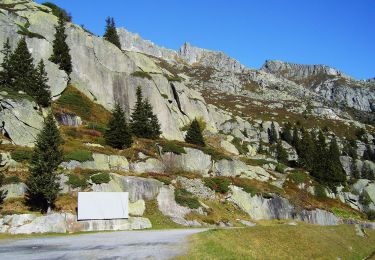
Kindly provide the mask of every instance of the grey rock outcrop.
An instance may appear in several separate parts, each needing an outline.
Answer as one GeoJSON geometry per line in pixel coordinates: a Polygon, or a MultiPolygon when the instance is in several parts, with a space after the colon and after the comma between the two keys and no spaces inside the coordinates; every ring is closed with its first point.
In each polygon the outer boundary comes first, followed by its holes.
{"type": "Polygon", "coordinates": [[[184,177],[178,176],[176,180],[184,189],[190,192],[196,196],[203,199],[214,199],[215,197],[215,192],[210,189],[206,186],[204,184],[201,179],[189,179],[184,177]]]}
{"type": "Polygon", "coordinates": [[[93,156],[93,161],[86,161],[81,163],[77,161],[74,161],[64,162],[60,165],[64,168],[70,170],[77,168],[86,169],[99,170],[110,170],[125,171],[129,171],[129,165],[128,161],[125,156],[111,155],[101,154],[97,153],[93,153],[92,158],[93,156]]]}
{"type": "Polygon", "coordinates": [[[153,158],[149,158],[144,161],[142,161],[134,162],[130,163],[130,170],[136,173],[145,173],[149,172],[156,173],[161,173],[165,171],[165,166],[160,160],[153,158]]]}
{"type": "Polygon", "coordinates": [[[14,183],[5,185],[0,188],[1,191],[5,191],[6,192],[6,196],[5,199],[15,198],[18,197],[22,197],[25,195],[27,188],[26,184],[21,182],[19,183],[14,183]]]}

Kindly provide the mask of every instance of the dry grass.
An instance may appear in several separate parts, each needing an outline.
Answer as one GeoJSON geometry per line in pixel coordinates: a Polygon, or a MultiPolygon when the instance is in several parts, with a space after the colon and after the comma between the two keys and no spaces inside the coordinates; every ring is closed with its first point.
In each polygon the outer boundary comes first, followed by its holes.
{"type": "Polygon", "coordinates": [[[146,209],[143,216],[147,218],[151,221],[153,230],[154,229],[162,229],[181,228],[186,228],[186,227],[179,225],[175,223],[167,217],[163,215],[160,211],[156,200],[152,200],[150,201],[146,201],[146,209]]]}
{"type": "Polygon", "coordinates": [[[350,225],[330,226],[326,227],[303,224],[297,226],[279,225],[256,226],[252,228],[221,230],[210,230],[206,232],[194,235],[191,239],[190,249],[187,255],[177,258],[178,259],[362,259],[370,255],[375,249],[375,230],[366,230],[368,237],[361,238],[355,234],[354,226],[350,225]]]}
{"type": "Polygon", "coordinates": [[[55,203],[55,209],[59,211],[68,212],[74,214],[76,214],[78,205],[77,202],[77,194],[75,191],[74,193],[70,193],[64,194],[59,195],[55,203]]]}

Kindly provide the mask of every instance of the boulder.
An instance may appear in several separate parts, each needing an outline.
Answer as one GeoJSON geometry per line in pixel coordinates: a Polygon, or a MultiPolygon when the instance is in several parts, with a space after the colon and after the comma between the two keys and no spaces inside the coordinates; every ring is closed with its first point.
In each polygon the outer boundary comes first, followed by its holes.
{"type": "Polygon", "coordinates": [[[129,217],[128,219],[124,219],[102,220],[98,220],[78,221],[70,222],[68,228],[68,232],[80,232],[101,231],[110,231],[131,230],[135,230],[152,228],[152,224],[148,218],[136,217],[129,217]]]}
{"type": "Polygon", "coordinates": [[[93,160],[91,161],[80,162],[76,161],[63,162],[61,165],[64,169],[72,170],[76,168],[88,169],[100,171],[102,170],[105,171],[113,170],[120,171],[129,171],[129,165],[128,161],[125,156],[111,155],[101,154],[97,153],[93,153],[92,158],[93,156],[93,160]]]}
{"type": "Polygon", "coordinates": [[[37,217],[33,219],[30,223],[18,226],[11,226],[8,231],[11,234],[22,234],[45,233],[67,233],[67,225],[66,221],[65,214],[55,213],[49,215],[37,217]]]}
{"type": "Polygon", "coordinates": [[[145,173],[149,172],[156,173],[161,173],[165,171],[165,167],[163,163],[159,160],[154,158],[149,158],[144,161],[142,161],[134,162],[130,163],[130,170],[136,173],[145,173]]]}
{"type": "Polygon", "coordinates": [[[261,167],[259,166],[252,166],[248,165],[241,161],[237,160],[228,160],[224,159],[214,163],[213,168],[213,173],[217,176],[227,176],[232,177],[241,176],[262,181],[267,181],[271,178],[272,178],[270,174],[261,167]]]}
{"type": "Polygon", "coordinates": [[[220,143],[220,147],[221,147],[228,152],[235,155],[239,155],[239,151],[237,149],[233,144],[226,140],[221,140],[220,143]]]}
{"type": "Polygon", "coordinates": [[[129,215],[134,216],[141,216],[143,215],[146,208],[145,207],[145,201],[141,199],[133,203],[129,203],[129,215]]]}
{"type": "Polygon", "coordinates": [[[186,153],[184,154],[177,154],[170,152],[162,154],[162,160],[167,170],[180,170],[190,172],[198,173],[206,176],[211,168],[212,161],[211,163],[211,156],[206,154],[201,151],[197,149],[188,148],[184,148],[186,153]]]}
{"type": "Polygon", "coordinates": [[[0,188],[1,191],[6,191],[7,193],[5,199],[15,198],[18,197],[22,197],[25,195],[27,188],[26,184],[22,182],[18,183],[14,183],[5,185],[0,188]]]}

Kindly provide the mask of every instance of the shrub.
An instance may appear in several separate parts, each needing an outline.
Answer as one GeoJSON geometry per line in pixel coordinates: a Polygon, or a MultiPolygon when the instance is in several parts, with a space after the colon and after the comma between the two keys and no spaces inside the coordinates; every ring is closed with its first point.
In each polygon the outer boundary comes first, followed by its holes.
{"type": "Polygon", "coordinates": [[[77,187],[83,188],[87,187],[87,178],[83,177],[80,177],[76,175],[70,174],[67,183],[69,185],[73,188],[79,188],[77,187]]]}
{"type": "Polygon", "coordinates": [[[327,196],[325,187],[322,185],[316,185],[314,188],[315,197],[319,200],[322,200],[327,199],[327,196]]]}
{"type": "Polygon", "coordinates": [[[227,193],[229,190],[229,186],[231,183],[232,182],[228,179],[224,177],[214,177],[212,178],[205,178],[204,181],[205,185],[216,192],[223,194],[227,193]]]}
{"type": "Polygon", "coordinates": [[[100,174],[96,174],[92,176],[91,177],[92,182],[96,184],[108,183],[110,181],[110,177],[108,173],[98,173],[100,174]]]}
{"type": "Polygon", "coordinates": [[[362,205],[367,206],[369,206],[372,201],[369,195],[365,190],[359,197],[359,201],[362,205]]]}
{"type": "Polygon", "coordinates": [[[370,210],[366,212],[366,213],[368,220],[374,221],[375,219],[375,211],[374,210],[370,210]]]}
{"type": "Polygon", "coordinates": [[[19,183],[21,182],[21,179],[17,176],[9,176],[11,177],[6,177],[4,180],[4,184],[8,184],[19,183]]]}
{"type": "Polygon", "coordinates": [[[238,178],[233,178],[232,181],[233,185],[237,186],[243,189],[243,191],[244,191],[252,195],[253,196],[260,192],[259,191],[256,187],[246,182],[247,181],[246,179],[238,178]]]}
{"type": "Polygon", "coordinates": [[[11,152],[11,158],[16,161],[19,162],[27,161],[31,159],[32,152],[28,150],[18,150],[18,149],[11,152]]]}
{"type": "Polygon", "coordinates": [[[193,196],[193,194],[184,189],[180,188],[176,188],[175,193],[175,199],[176,201],[179,205],[188,207],[192,209],[196,209],[200,207],[200,204],[196,197],[193,196]]]}
{"type": "Polygon", "coordinates": [[[87,161],[91,161],[93,160],[92,153],[91,151],[83,150],[76,150],[69,153],[64,156],[65,161],[75,160],[76,161],[83,162],[87,161]]]}
{"type": "Polygon", "coordinates": [[[182,80],[182,78],[178,76],[174,75],[172,75],[164,74],[164,75],[167,79],[168,81],[173,82],[173,81],[177,82],[181,82],[182,80]]]}
{"type": "Polygon", "coordinates": [[[284,173],[286,168],[287,168],[287,166],[283,164],[279,163],[278,165],[277,163],[275,170],[280,173],[284,173]]]}
{"type": "Polygon", "coordinates": [[[291,181],[298,185],[299,184],[304,183],[307,179],[307,177],[305,173],[300,171],[296,171],[294,172],[293,172],[288,176],[291,181]]]}
{"type": "Polygon", "coordinates": [[[167,142],[163,144],[161,144],[163,153],[171,152],[179,155],[182,154],[186,154],[185,148],[173,142],[167,142]]]}
{"type": "Polygon", "coordinates": [[[50,8],[51,8],[52,12],[52,14],[56,16],[57,17],[62,17],[64,21],[69,22],[73,21],[72,20],[72,17],[67,11],[53,3],[49,2],[45,2],[41,4],[50,8]]]}
{"type": "Polygon", "coordinates": [[[95,130],[102,133],[102,134],[105,133],[106,129],[106,126],[102,124],[95,122],[89,122],[86,127],[86,128],[91,130],[95,130]]]}
{"type": "Polygon", "coordinates": [[[144,78],[148,78],[146,79],[152,80],[152,78],[148,72],[142,71],[136,71],[134,72],[130,75],[137,77],[144,78]]]}

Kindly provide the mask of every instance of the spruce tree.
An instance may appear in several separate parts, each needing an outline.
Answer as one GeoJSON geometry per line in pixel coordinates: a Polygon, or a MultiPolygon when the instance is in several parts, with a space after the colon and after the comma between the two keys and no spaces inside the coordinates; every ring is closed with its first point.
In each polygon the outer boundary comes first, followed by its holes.
{"type": "Polygon", "coordinates": [[[265,153],[264,152],[263,142],[262,139],[260,139],[259,144],[257,151],[257,153],[261,154],[265,153]]]}
{"type": "Polygon", "coordinates": [[[305,130],[301,131],[303,132],[302,138],[300,142],[298,156],[299,154],[299,161],[300,165],[304,167],[308,170],[311,171],[312,168],[314,163],[315,150],[315,146],[314,142],[311,137],[309,131],[305,130]]]}
{"type": "Polygon", "coordinates": [[[278,140],[276,147],[276,157],[278,161],[284,164],[288,164],[288,154],[282,145],[282,141],[280,140],[278,140]]]}
{"type": "Polygon", "coordinates": [[[186,135],[185,140],[188,143],[195,144],[201,146],[205,146],[205,144],[201,129],[197,120],[195,118],[191,123],[186,135]]]}
{"type": "Polygon", "coordinates": [[[277,132],[273,121],[271,124],[271,128],[267,130],[268,132],[269,143],[272,144],[276,143],[277,141],[277,136],[278,138],[277,132]]]}
{"type": "Polygon", "coordinates": [[[104,40],[105,39],[110,42],[116,46],[120,49],[121,49],[121,46],[119,37],[117,33],[115,23],[113,18],[109,17],[107,17],[106,22],[106,28],[104,36],[104,40]]]}
{"type": "Polygon", "coordinates": [[[299,131],[297,127],[295,125],[293,129],[292,141],[292,145],[297,151],[297,153],[299,148],[300,142],[299,131]]]}
{"type": "Polygon", "coordinates": [[[21,90],[27,93],[32,96],[34,87],[36,82],[35,81],[35,75],[36,71],[33,63],[33,59],[29,51],[27,45],[26,40],[23,36],[19,41],[17,46],[10,58],[10,66],[12,70],[12,80],[11,87],[17,91],[21,90]]]}
{"type": "Polygon", "coordinates": [[[60,16],[59,18],[58,25],[54,27],[56,31],[55,34],[55,38],[53,41],[53,53],[49,60],[53,62],[58,65],[60,69],[65,71],[69,76],[72,71],[72,64],[70,52],[70,49],[66,42],[67,34],[66,36],[65,29],[65,22],[64,18],[60,16]]]}
{"type": "Polygon", "coordinates": [[[158,139],[161,133],[160,127],[160,124],[156,115],[156,114],[153,113],[151,104],[149,102],[147,98],[144,103],[144,109],[147,116],[148,129],[147,130],[148,138],[153,139],[158,139]]]}
{"type": "Polygon", "coordinates": [[[340,184],[345,182],[346,180],[346,175],[342,167],[340,160],[340,152],[335,138],[333,138],[330,143],[330,146],[329,146],[327,158],[326,173],[323,177],[323,181],[329,186],[333,188],[340,184]]]}
{"type": "Polygon", "coordinates": [[[40,61],[37,67],[36,76],[35,89],[33,95],[35,98],[37,103],[42,106],[44,107],[48,107],[50,105],[51,101],[51,95],[50,88],[47,84],[48,80],[47,74],[45,70],[45,66],[43,60],[40,60],[40,61]]]}
{"type": "Polygon", "coordinates": [[[292,144],[292,140],[293,138],[291,133],[292,131],[292,127],[290,123],[291,122],[287,122],[284,126],[284,128],[281,135],[281,139],[285,141],[290,144],[292,144]]]}
{"type": "Polygon", "coordinates": [[[59,190],[59,184],[56,182],[57,178],[56,171],[63,159],[63,154],[60,146],[63,142],[53,116],[52,112],[50,112],[45,120],[42,131],[38,135],[29,165],[29,171],[30,173],[26,182],[28,188],[26,195],[28,204],[34,209],[40,209],[43,213],[53,207],[59,190]]]}
{"type": "Polygon", "coordinates": [[[356,180],[360,178],[361,177],[356,162],[357,161],[353,159],[351,163],[351,175],[352,179],[356,180]]]}
{"type": "Polygon", "coordinates": [[[5,43],[4,42],[3,48],[1,52],[3,55],[3,60],[0,66],[1,66],[2,70],[0,72],[0,86],[7,88],[12,88],[13,70],[11,66],[11,61],[10,63],[12,53],[11,48],[8,37],[5,43]]]}
{"type": "Polygon", "coordinates": [[[315,144],[314,162],[312,168],[312,175],[319,180],[322,180],[326,170],[327,161],[328,153],[327,149],[326,140],[324,134],[320,129],[319,131],[317,139],[316,141],[315,139],[316,146],[315,144]]]}
{"type": "Polygon", "coordinates": [[[106,144],[114,148],[121,149],[130,147],[132,143],[132,139],[130,131],[128,125],[126,121],[125,114],[120,105],[117,103],[112,111],[112,115],[110,119],[108,124],[108,128],[106,131],[104,136],[106,144]]]}

